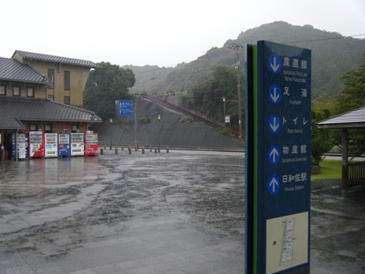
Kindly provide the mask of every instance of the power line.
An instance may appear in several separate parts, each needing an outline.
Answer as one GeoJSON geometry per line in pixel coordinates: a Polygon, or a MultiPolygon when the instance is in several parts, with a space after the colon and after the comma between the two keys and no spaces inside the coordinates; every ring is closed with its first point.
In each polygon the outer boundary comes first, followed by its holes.
{"type": "Polygon", "coordinates": [[[319,39],[306,40],[300,41],[291,42],[287,42],[285,43],[292,44],[297,43],[310,42],[314,42],[328,40],[342,39],[344,38],[360,36],[365,36],[365,33],[361,34],[359,34],[347,36],[342,36],[330,37],[319,39]]]}

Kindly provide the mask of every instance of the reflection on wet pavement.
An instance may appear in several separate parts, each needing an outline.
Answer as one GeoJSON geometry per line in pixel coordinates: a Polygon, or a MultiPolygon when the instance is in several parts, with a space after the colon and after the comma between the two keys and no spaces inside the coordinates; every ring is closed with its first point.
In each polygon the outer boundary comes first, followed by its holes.
{"type": "MultiPolygon", "coordinates": [[[[125,151],[117,154],[108,151],[98,157],[83,157],[0,162],[0,273],[209,273],[243,273],[244,257],[244,156],[240,153],[189,152],[151,153],[142,154],[134,151],[131,156],[125,151]]],[[[346,198],[342,196],[338,181],[312,182],[311,209],[311,273],[365,273],[365,194],[359,189],[351,189],[346,198]]]]}
{"type": "Polygon", "coordinates": [[[77,273],[82,270],[91,273],[133,273],[142,267],[149,269],[146,273],[161,273],[179,270],[175,273],[193,273],[197,270],[221,269],[230,273],[242,273],[243,266],[243,155],[192,155],[181,153],[134,155],[106,155],[91,157],[48,159],[38,159],[16,162],[0,162],[0,271],[30,273],[77,273]],[[110,254],[104,259],[103,254],[110,254]],[[152,258],[156,261],[148,263],[152,258]]]}

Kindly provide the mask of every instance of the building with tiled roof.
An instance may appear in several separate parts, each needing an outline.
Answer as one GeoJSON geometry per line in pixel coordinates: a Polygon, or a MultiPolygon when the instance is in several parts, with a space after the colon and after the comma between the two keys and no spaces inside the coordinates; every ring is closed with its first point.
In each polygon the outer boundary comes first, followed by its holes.
{"type": "Polygon", "coordinates": [[[16,50],[11,57],[19,62],[19,63],[27,65],[35,70],[40,74],[48,79],[49,84],[47,88],[47,98],[57,102],[79,107],[83,107],[83,91],[91,69],[98,67],[94,62],[72,58],[62,57],[44,54],[28,52],[26,51],[16,50]]]}
{"type": "Polygon", "coordinates": [[[9,134],[19,131],[27,132],[31,131],[54,132],[59,132],[66,130],[69,132],[86,132],[89,124],[102,121],[94,112],[88,110],[82,109],[83,101],[83,91],[91,69],[97,67],[95,63],[83,60],[22,51],[15,51],[12,58],[4,58],[0,57],[0,160],[5,158],[4,156],[9,145],[9,134]]]}

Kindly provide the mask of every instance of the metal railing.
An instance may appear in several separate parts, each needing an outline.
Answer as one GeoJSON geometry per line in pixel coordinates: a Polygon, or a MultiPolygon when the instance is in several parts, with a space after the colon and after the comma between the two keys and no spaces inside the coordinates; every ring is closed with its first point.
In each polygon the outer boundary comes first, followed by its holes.
{"type": "Polygon", "coordinates": [[[227,127],[216,121],[212,120],[205,116],[189,109],[187,109],[183,107],[163,99],[155,95],[143,94],[141,96],[151,100],[159,102],[164,105],[173,109],[177,110],[186,114],[187,115],[189,115],[198,120],[200,120],[208,124],[217,128],[224,129],[237,137],[239,137],[239,132],[233,130],[227,127]]]}
{"type": "Polygon", "coordinates": [[[349,163],[348,166],[348,178],[349,184],[364,184],[365,182],[365,162],[356,162],[352,163],[349,163]]]}

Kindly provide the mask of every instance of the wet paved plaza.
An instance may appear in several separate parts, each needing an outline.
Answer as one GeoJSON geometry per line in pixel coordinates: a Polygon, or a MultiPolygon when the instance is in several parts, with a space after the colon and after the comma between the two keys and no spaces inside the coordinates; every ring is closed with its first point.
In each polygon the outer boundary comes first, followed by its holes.
{"type": "MultiPolygon", "coordinates": [[[[92,157],[37,159],[16,162],[12,161],[0,161],[0,273],[170,273],[243,273],[244,259],[244,158],[242,153],[172,151],[160,153],[133,151],[131,155],[125,150],[114,155],[114,150],[105,150],[103,155],[92,157]]],[[[365,195],[357,189],[352,190],[345,199],[336,182],[316,182],[312,184],[311,237],[311,273],[365,273],[365,195]]]]}

